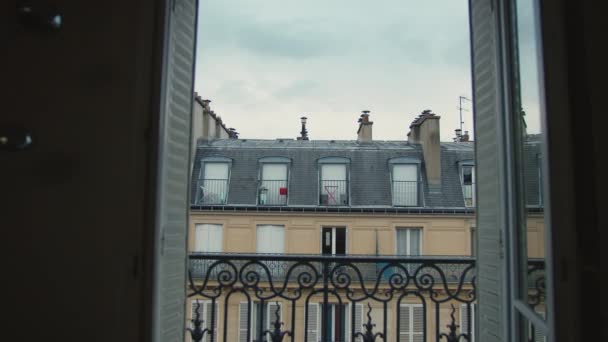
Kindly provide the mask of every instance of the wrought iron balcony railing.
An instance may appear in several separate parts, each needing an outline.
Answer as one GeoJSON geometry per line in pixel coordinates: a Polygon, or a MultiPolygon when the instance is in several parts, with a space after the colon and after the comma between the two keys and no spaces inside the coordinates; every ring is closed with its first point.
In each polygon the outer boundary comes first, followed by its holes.
{"type": "Polygon", "coordinates": [[[321,180],[319,192],[320,196],[320,205],[325,206],[345,206],[349,205],[349,201],[348,180],[321,180]]]}
{"type": "Polygon", "coordinates": [[[461,335],[461,341],[472,340],[472,325],[466,324],[474,319],[475,291],[475,259],[468,257],[437,257],[369,256],[275,255],[249,254],[197,253],[190,255],[188,295],[192,304],[192,326],[198,326],[198,336],[205,341],[236,341],[240,342],[263,341],[374,341],[373,336],[380,337],[377,341],[436,341],[444,334],[461,335]]]}
{"type": "Polygon", "coordinates": [[[392,190],[393,206],[420,206],[419,181],[392,181],[392,190]]]}
{"type": "Polygon", "coordinates": [[[287,205],[288,187],[287,180],[260,180],[258,188],[258,203],[261,205],[287,205]]]}
{"type": "Polygon", "coordinates": [[[228,179],[199,179],[197,181],[195,201],[195,205],[216,204],[226,204],[227,197],[228,191],[228,179]]]}

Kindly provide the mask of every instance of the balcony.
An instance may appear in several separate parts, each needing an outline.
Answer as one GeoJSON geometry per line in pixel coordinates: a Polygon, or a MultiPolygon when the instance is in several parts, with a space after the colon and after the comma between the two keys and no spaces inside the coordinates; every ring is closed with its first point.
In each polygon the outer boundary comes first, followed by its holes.
{"type": "Polygon", "coordinates": [[[392,197],[394,206],[419,206],[419,181],[392,181],[392,197]]]}
{"type": "Polygon", "coordinates": [[[473,327],[462,323],[472,321],[476,299],[475,288],[475,259],[467,257],[342,256],[198,253],[190,255],[188,293],[193,311],[194,323],[199,322],[201,331],[208,328],[206,341],[366,341],[365,334],[382,334],[382,341],[436,341],[443,334],[455,333],[471,336],[473,327]],[[203,307],[200,303],[207,303],[204,310],[208,321],[216,323],[207,325],[196,320],[196,307],[203,307]],[[285,339],[276,339],[282,333],[285,339]]]}
{"type": "Polygon", "coordinates": [[[195,205],[220,204],[226,204],[228,189],[228,179],[198,179],[196,185],[195,205]]]}
{"type": "Polygon", "coordinates": [[[261,205],[286,205],[288,193],[287,180],[261,180],[259,184],[258,191],[258,203],[261,205]]]}
{"type": "Polygon", "coordinates": [[[319,192],[320,196],[320,205],[325,206],[349,206],[348,180],[321,180],[319,192]]]}

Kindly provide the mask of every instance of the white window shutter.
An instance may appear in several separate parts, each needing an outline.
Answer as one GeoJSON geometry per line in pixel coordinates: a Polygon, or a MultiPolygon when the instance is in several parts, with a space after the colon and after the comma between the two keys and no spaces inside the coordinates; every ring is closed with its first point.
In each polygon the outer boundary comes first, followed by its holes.
{"type": "Polygon", "coordinates": [[[310,303],[312,304],[308,304],[307,309],[306,315],[307,315],[308,324],[306,328],[307,332],[307,338],[306,342],[318,342],[320,337],[319,325],[320,315],[319,304],[315,303],[310,303]]]}
{"type": "Polygon", "coordinates": [[[412,305],[412,325],[411,329],[412,333],[412,338],[413,342],[423,342],[424,332],[424,311],[423,306],[419,304],[414,304],[416,305],[412,305]]]}
{"type": "Polygon", "coordinates": [[[398,321],[399,327],[399,342],[411,342],[411,331],[410,327],[411,313],[411,306],[402,304],[399,308],[400,312],[399,323],[398,321]]]}
{"type": "Polygon", "coordinates": [[[190,169],[191,129],[193,90],[194,58],[197,6],[197,0],[181,0],[173,4],[168,1],[164,2],[166,36],[163,45],[164,52],[162,88],[159,96],[161,103],[161,114],[159,118],[157,175],[156,202],[154,292],[152,325],[152,342],[184,342],[184,328],[186,308],[186,267],[187,253],[186,248],[187,230],[189,181],[190,169]]]}
{"type": "MultiPolygon", "coordinates": [[[[217,341],[217,336],[218,336],[217,332],[218,330],[219,316],[218,303],[215,304],[215,323],[211,326],[213,312],[212,311],[212,301],[206,301],[204,306],[205,310],[205,321],[203,325],[203,329],[208,328],[213,329],[214,341],[217,341]]],[[[202,342],[206,342],[210,341],[209,334],[206,334],[202,342]]]]}
{"type": "MultiPolygon", "coordinates": [[[[464,303],[460,305],[460,314],[459,312],[460,320],[460,332],[468,334],[469,324],[468,305],[464,303]]],[[[475,342],[475,304],[473,302],[470,306],[470,317],[471,327],[470,325],[471,332],[471,336],[469,342],[475,342]]]]}
{"type": "Polygon", "coordinates": [[[249,340],[247,333],[248,331],[248,303],[244,302],[239,304],[239,322],[238,341],[241,342],[248,342],[249,340]]]}
{"type": "Polygon", "coordinates": [[[282,322],[282,317],[283,315],[281,302],[269,302],[267,305],[267,316],[265,319],[265,323],[266,329],[271,329],[273,328],[273,324],[276,320],[276,315],[277,307],[280,307],[279,317],[279,321],[282,322]]]}
{"type": "MultiPolygon", "coordinates": [[[[194,328],[194,324],[193,321],[196,317],[196,314],[197,300],[193,300],[191,303],[190,308],[190,320],[188,321],[188,325],[190,328],[194,328]]],[[[198,303],[200,306],[198,310],[200,319],[204,319],[204,305],[203,301],[199,300],[198,303]]],[[[187,337],[186,340],[188,341],[192,341],[191,336],[192,335],[188,332],[186,333],[187,337]]]]}
{"type": "Polygon", "coordinates": [[[477,268],[477,297],[484,299],[478,310],[479,327],[477,336],[480,341],[489,342],[503,341],[508,328],[504,322],[508,322],[507,317],[503,317],[505,303],[502,299],[507,298],[508,294],[502,285],[505,281],[506,267],[501,255],[503,248],[500,242],[503,234],[501,228],[505,228],[504,200],[501,196],[500,168],[503,151],[498,144],[499,130],[502,121],[499,117],[503,111],[499,97],[501,85],[498,60],[499,52],[498,12],[498,2],[491,0],[470,0],[470,23],[473,89],[473,99],[476,141],[476,182],[482,186],[476,186],[477,196],[477,245],[478,249],[477,268]]]}
{"type": "MultiPolygon", "coordinates": [[[[363,305],[361,304],[355,304],[355,312],[354,319],[355,329],[355,334],[362,332],[363,318],[363,305]]],[[[363,340],[359,337],[355,338],[355,342],[358,342],[363,340]]]]}
{"type": "MultiPolygon", "coordinates": [[[[537,328],[535,328],[534,333],[534,342],[546,342],[546,336],[537,328]]],[[[545,312],[543,311],[536,311],[541,317],[545,318],[545,312]]]]}

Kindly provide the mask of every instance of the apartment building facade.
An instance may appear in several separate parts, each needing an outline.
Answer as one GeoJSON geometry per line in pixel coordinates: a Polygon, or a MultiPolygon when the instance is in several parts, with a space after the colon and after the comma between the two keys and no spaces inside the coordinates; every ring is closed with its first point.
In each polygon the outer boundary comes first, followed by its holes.
{"type": "MultiPolygon", "coordinates": [[[[193,319],[197,305],[202,318],[215,325],[202,324],[213,329],[214,340],[245,341],[269,340],[275,317],[284,324],[283,329],[294,333],[293,341],[320,341],[321,337],[333,341],[364,341],[355,334],[365,332],[368,315],[375,325],[374,333],[382,333],[388,340],[411,341],[435,340],[450,321],[456,321],[458,333],[466,333],[473,341],[475,309],[474,271],[475,241],[475,182],[474,141],[439,142],[439,116],[425,110],[410,126],[408,141],[374,141],[368,111],[360,117],[357,141],[213,139],[198,140],[193,171],[189,240],[191,277],[188,318],[193,319]],[[275,255],[306,256],[313,276],[329,273],[325,282],[302,283],[298,277],[308,274],[296,260],[275,259],[275,255]],[[202,289],[212,283],[221,289],[219,277],[222,270],[233,274],[235,291],[216,296],[202,289]],[[266,296],[245,293],[247,289],[266,292],[266,296]],[[298,293],[297,301],[287,294],[298,293]],[[228,260],[240,254],[241,260],[228,260]],[[252,254],[263,258],[252,261],[252,254]],[[330,260],[341,260],[339,267],[330,260]]],[[[528,220],[529,257],[543,257],[544,226],[540,182],[531,177],[527,198],[530,208],[528,220]]],[[[536,172],[541,156],[532,138],[526,149],[531,173],[536,172]]]]}

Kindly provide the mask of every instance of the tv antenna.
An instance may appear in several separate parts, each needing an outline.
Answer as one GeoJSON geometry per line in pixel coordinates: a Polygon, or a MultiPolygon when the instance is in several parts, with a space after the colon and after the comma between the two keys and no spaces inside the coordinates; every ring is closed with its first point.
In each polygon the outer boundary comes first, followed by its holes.
{"type": "Polygon", "coordinates": [[[463,125],[464,123],[462,113],[463,109],[465,111],[470,111],[462,107],[463,103],[463,99],[464,100],[471,102],[472,101],[468,98],[464,96],[459,96],[459,107],[458,105],[460,120],[460,132],[463,132],[463,125]]]}

